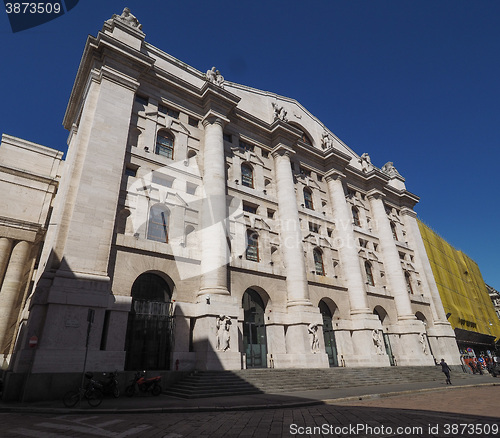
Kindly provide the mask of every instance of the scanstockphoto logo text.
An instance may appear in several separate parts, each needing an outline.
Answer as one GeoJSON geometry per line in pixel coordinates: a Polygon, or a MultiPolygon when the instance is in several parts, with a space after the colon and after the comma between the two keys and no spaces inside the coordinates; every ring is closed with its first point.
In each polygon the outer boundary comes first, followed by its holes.
{"type": "Polygon", "coordinates": [[[79,0],[55,0],[28,2],[19,2],[4,0],[5,10],[13,33],[23,31],[43,24],[60,17],[74,8],[78,4],[79,0]]]}

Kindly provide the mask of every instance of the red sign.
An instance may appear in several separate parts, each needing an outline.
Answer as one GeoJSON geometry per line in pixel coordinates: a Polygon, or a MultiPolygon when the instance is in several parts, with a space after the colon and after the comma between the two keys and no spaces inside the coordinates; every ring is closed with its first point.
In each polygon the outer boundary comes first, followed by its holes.
{"type": "Polygon", "coordinates": [[[29,347],[32,348],[36,348],[38,343],[38,337],[34,335],[29,340],[29,347]]]}

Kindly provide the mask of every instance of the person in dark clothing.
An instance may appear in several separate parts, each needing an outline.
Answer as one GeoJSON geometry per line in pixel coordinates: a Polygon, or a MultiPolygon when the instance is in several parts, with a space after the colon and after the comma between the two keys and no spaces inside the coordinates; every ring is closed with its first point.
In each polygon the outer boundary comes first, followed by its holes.
{"type": "Polygon", "coordinates": [[[441,359],[441,360],[440,364],[442,368],[442,372],[445,374],[446,378],[446,384],[450,384],[451,385],[450,373],[450,369],[444,359],[441,359]]]}

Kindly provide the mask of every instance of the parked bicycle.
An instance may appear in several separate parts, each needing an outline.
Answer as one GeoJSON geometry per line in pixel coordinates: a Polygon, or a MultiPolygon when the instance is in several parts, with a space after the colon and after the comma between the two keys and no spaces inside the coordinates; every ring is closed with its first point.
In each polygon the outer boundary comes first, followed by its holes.
{"type": "Polygon", "coordinates": [[[101,390],[102,386],[100,383],[93,379],[93,374],[89,372],[85,373],[85,378],[88,380],[87,384],[75,390],[68,391],[63,398],[63,402],[66,407],[73,407],[83,399],[86,399],[89,405],[93,407],[98,407],[101,403],[103,398],[103,394],[101,390]]]}
{"type": "Polygon", "coordinates": [[[117,371],[109,373],[102,373],[105,379],[103,381],[102,379],[98,381],[102,386],[100,389],[104,395],[111,395],[115,398],[118,398],[120,395],[119,385],[117,380],[118,372],[117,371]]]}

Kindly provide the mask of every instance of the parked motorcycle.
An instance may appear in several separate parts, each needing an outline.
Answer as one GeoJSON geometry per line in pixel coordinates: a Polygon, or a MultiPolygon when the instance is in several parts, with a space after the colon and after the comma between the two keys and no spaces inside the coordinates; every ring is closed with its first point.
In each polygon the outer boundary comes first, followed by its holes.
{"type": "Polygon", "coordinates": [[[126,387],[125,392],[127,396],[132,397],[136,392],[136,387],[139,392],[151,392],[155,396],[161,395],[162,389],[160,384],[161,380],[161,376],[157,376],[145,379],[145,370],[136,372],[131,384],[126,387]]]}
{"type": "Polygon", "coordinates": [[[103,376],[107,379],[103,380],[99,380],[99,382],[102,386],[101,391],[106,395],[111,395],[115,398],[118,398],[120,396],[120,392],[117,378],[118,372],[116,371],[111,373],[103,373],[103,376]]]}

